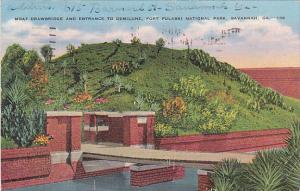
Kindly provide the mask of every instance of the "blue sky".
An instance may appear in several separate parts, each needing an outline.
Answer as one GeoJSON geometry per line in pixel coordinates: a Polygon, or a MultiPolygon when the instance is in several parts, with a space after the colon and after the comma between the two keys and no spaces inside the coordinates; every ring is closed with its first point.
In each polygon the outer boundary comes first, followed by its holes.
{"type": "Polygon", "coordinates": [[[194,0],[150,1],[102,1],[90,0],[72,1],[50,0],[46,1],[28,0],[2,0],[2,20],[1,24],[2,40],[1,57],[7,46],[12,43],[19,43],[27,48],[37,49],[51,40],[58,42],[54,45],[57,56],[63,53],[67,44],[71,43],[78,46],[82,43],[92,43],[108,41],[118,38],[125,42],[129,42],[133,35],[141,38],[142,42],[153,43],[159,37],[164,37],[168,42],[166,46],[176,48],[186,48],[184,41],[188,41],[192,48],[202,48],[221,60],[226,61],[238,67],[267,67],[290,66],[299,66],[300,60],[300,1],[198,1],[194,0]],[[232,28],[241,28],[241,33],[222,38],[222,42],[212,43],[215,39],[221,36],[221,31],[232,28]],[[65,17],[104,17],[105,21],[66,21],[65,17]],[[142,17],[143,21],[109,21],[106,17],[142,17]],[[64,21],[31,21],[30,17],[64,17],[64,21]],[[231,20],[231,17],[240,17],[242,16],[258,16],[259,20],[231,20]],[[184,17],[207,17],[211,20],[199,21],[187,21],[184,17]],[[162,20],[162,17],[183,17],[181,21],[170,21],[162,20]],[[284,19],[262,19],[263,16],[274,17],[284,17],[284,19]],[[14,21],[15,17],[27,18],[27,21],[14,21]],[[159,17],[159,20],[149,21],[146,17],[159,17]],[[226,17],[226,20],[212,20],[216,17],[226,17]],[[49,30],[49,26],[55,26],[57,30],[49,30]],[[49,33],[55,33],[57,37],[49,37],[49,33]]]}

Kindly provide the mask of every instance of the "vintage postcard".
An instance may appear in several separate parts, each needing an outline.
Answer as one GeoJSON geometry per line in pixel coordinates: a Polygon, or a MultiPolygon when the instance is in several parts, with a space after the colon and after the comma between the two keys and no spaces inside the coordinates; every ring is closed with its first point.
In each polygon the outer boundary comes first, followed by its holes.
{"type": "Polygon", "coordinates": [[[15,191],[204,191],[298,191],[300,187],[300,0],[245,1],[199,0],[47,0],[1,0],[1,189],[15,191]]]}

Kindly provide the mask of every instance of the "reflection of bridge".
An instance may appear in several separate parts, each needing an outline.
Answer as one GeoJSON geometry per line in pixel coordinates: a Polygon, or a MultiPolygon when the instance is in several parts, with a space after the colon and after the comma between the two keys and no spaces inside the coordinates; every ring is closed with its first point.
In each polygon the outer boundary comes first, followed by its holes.
{"type": "Polygon", "coordinates": [[[243,163],[250,163],[255,155],[250,153],[232,153],[228,152],[220,153],[189,152],[177,151],[170,151],[160,150],[146,149],[131,147],[127,147],[115,145],[93,144],[82,144],[81,148],[83,152],[83,157],[88,158],[97,159],[114,160],[119,161],[136,163],[155,164],[166,164],[167,161],[175,162],[176,164],[180,164],[184,166],[196,167],[201,168],[210,168],[214,164],[219,162],[226,158],[233,158],[238,160],[243,163]]]}

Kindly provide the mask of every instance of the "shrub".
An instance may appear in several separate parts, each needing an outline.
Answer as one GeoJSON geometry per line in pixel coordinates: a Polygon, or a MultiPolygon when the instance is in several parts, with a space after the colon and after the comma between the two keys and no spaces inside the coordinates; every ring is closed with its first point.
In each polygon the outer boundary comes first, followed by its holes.
{"type": "Polygon", "coordinates": [[[152,95],[144,95],[144,96],[140,94],[137,94],[139,95],[135,97],[134,104],[137,109],[143,111],[147,110],[157,112],[160,110],[160,104],[157,103],[151,96],[152,95]]]}
{"type": "Polygon", "coordinates": [[[180,97],[176,97],[168,100],[163,103],[163,116],[171,119],[172,120],[178,120],[182,118],[185,113],[187,109],[186,104],[182,98],[180,97]]]}
{"type": "Polygon", "coordinates": [[[232,124],[236,118],[237,112],[233,110],[231,110],[222,105],[213,104],[208,107],[203,109],[200,115],[201,115],[201,119],[199,127],[197,128],[204,133],[223,133],[228,131],[232,125],[232,124]]]}
{"type": "Polygon", "coordinates": [[[111,72],[114,74],[120,74],[124,75],[125,74],[130,74],[128,73],[132,72],[133,68],[130,64],[130,63],[123,61],[119,62],[117,62],[112,64],[111,67],[111,72]]]}
{"type": "Polygon", "coordinates": [[[121,90],[124,90],[128,92],[132,92],[134,90],[133,86],[129,83],[127,83],[122,79],[121,78],[119,75],[116,75],[112,78],[108,78],[102,82],[104,83],[102,85],[102,90],[105,90],[111,87],[114,87],[115,91],[119,93],[123,91],[121,90]]]}
{"type": "Polygon", "coordinates": [[[140,44],[141,42],[139,38],[135,36],[131,39],[131,44],[134,45],[140,44]]]}
{"type": "Polygon", "coordinates": [[[17,146],[14,141],[8,138],[1,137],[1,148],[4,149],[10,149],[18,147],[17,146]]]}
{"type": "Polygon", "coordinates": [[[2,115],[2,127],[1,131],[2,135],[6,138],[11,138],[18,146],[22,147],[26,147],[31,145],[33,140],[35,136],[36,135],[42,132],[44,132],[45,124],[45,116],[43,111],[35,110],[28,114],[22,109],[18,107],[13,108],[12,105],[9,105],[4,108],[2,115]]]}
{"type": "Polygon", "coordinates": [[[31,77],[30,84],[31,87],[39,91],[39,93],[42,93],[44,90],[45,86],[48,82],[48,76],[44,68],[44,64],[40,61],[42,60],[38,60],[34,65],[30,73],[31,77]]]}
{"type": "Polygon", "coordinates": [[[172,126],[166,124],[162,124],[158,123],[157,125],[156,123],[154,130],[156,138],[157,137],[175,136],[176,134],[175,128],[174,130],[172,127],[172,126]]]}
{"type": "Polygon", "coordinates": [[[192,76],[188,77],[184,77],[179,80],[179,83],[174,84],[173,89],[183,95],[193,98],[198,98],[202,100],[204,100],[206,95],[208,92],[204,83],[200,77],[198,76],[192,76]]]}
{"type": "Polygon", "coordinates": [[[255,159],[251,163],[241,167],[240,165],[228,165],[233,162],[226,161],[216,166],[214,170],[215,174],[213,176],[215,191],[228,190],[226,189],[219,189],[227,187],[231,190],[236,190],[233,188],[238,188],[238,190],[267,191],[295,191],[300,189],[300,162],[299,158],[300,138],[300,121],[294,121],[291,126],[291,135],[286,141],[288,145],[285,149],[279,150],[271,150],[258,152],[255,159]]]}
{"type": "Polygon", "coordinates": [[[85,102],[91,100],[92,98],[93,97],[89,94],[85,92],[81,93],[80,93],[76,95],[73,99],[74,102],[79,103],[85,102]]]}
{"type": "Polygon", "coordinates": [[[163,38],[160,38],[155,42],[157,50],[157,56],[159,54],[160,50],[164,47],[166,42],[165,41],[163,38]]]}
{"type": "Polygon", "coordinates": [[[281,166],[277,164],[276,160],[271,152],[259,152],[256,156],[256,157],[253,161],[253,163],[248,166],[246,175],[244,174],[247,182],[246,186],[247,190],[262,191],[280,191],[284,189],[285,185],[283,181],[283,178],[281,166]]]}
{"type": "Polygon", "coordinates": [[[212,176],[212,179],[215,184],[215,191],[238,191],[240,190],[239,183],[241,182],[242,172],[241,168],[243,167],[241,165],[237,160],[233,159],[226,159],[221,163],[217,164],[214,168],[214,172],[212,176]]]}

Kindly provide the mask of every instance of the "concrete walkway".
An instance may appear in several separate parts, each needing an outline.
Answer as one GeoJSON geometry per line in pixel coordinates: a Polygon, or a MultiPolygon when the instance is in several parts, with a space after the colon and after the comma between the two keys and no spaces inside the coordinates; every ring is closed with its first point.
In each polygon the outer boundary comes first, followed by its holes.
{"type": "Polygon", "coordinates": [[[173,162],[184,164],[195,164],[193,165],[185,165],[188,166],[195,166],[213,164],[217,163],[227,158],[237,159],[242,163],[250,163],[255,156],[255,153],[233,153],[229,152],[219,153],[192,152],[176,151],[170,151],[138,148],[119,146],[120,145],[87,144],[82,144],[81,148],[84,154],[82,155],[85,157],[97,159],[115,160],[122,161],[138,163],[155,164],[165,164],[169,159],[173,162]]]}

